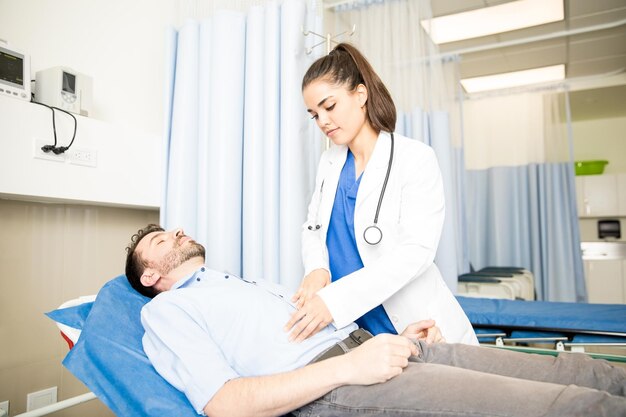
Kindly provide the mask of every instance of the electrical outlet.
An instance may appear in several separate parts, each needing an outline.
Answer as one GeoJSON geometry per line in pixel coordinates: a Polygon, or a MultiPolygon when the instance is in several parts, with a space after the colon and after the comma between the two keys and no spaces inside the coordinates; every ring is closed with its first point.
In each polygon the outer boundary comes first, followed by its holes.
{"type": "Polygon", "coordinates": [[[9,401],[2,401],[4,402],[0,402],[0,417],[8,417],[9,415],[9,401]]]}
{"type": "Polygon", "coordinates": [[[51,145],[52,143],[50,140],[36,139],[34,141],[33,157],[35,158],[53,161],[61,162],[65,162],[66,158],[65,154],[56,154],[51,150],[47,152],[43,151],[42,147],[46,145],[51,145]]]}
{"type": "Polygon", "coordinates": [[[69,156],[69,161],[73,164],[93,167],[97,167],[97,151],[93,149],[77,149],[71,148],[68,150],[69,156]]]}
{"type": "Polygon", "coordinates": [[[27,394],[27,411],[31,411],[57,402],[57,386],[49,388],[43,390],[27,394]]]}

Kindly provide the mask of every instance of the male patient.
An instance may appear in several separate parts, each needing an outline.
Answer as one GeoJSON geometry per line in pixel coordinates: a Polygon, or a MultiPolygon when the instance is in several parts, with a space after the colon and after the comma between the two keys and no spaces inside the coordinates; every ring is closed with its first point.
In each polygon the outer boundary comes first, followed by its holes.
{"type": "Polygon", "coordinates": [[[175,387],[184,392],[196,411],[211,416],[273,416],[291,412],[298,416],[543,416],[626,416],[626,371],[604,361],[591,359],[582,354],[561,354],[557,358],[459,344],[429,343],[441,339],[437,329],[429,319],[416,323],[401,335],[384,334],[371,338],[355,325],[336,330],[331,324],[312,337],[301,342],[291,342],[284,326],[296,309],[286,288],[264,281],[250,281],[225,273],[213,271],[204,266],[205,249],[179,229],[167,232],[155,225],[149,225],[134,235],[127,251],[126,274],[131,285],[141,293],[153,298],[142,310],[144,350],[158,372],[175,387]]]}

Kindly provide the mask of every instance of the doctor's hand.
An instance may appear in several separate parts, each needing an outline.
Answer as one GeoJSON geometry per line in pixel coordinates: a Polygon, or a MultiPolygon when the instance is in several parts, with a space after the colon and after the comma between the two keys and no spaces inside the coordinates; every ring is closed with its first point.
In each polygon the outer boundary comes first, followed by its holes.
{"type": "Polygon", "coordinates": [[[408,325],[401,335],[413,340],[422,340],[429,344],[434,343],[445,343],[445,339],[441,333],[441,330],[435,325],[435,321],[431,319],[423,320],[408,325]]]}
{"type": "Polygon", "coordinates": [[[325,269],[318,268],[314,270],[304,277],[299,288],[292,298],[292,302],[296,304],[297,308],[300,308],[318,292],[322,288],[330,284],[330,273],[325,269]]]}
{"type": "Polygon", "coordinates": [[[346,358],[341,364],[347,366],[345,370],[339,371],[348,378],[348,383],[356,385],[369,385],[378,383],[382,383],[402,373],[404,369],[408,364],[408,360],[409,356],[418,354],[418,347],[406,338],[397,335],[385,334],[379,334],[356,348],[345,354],[336,358],[346,358]]]}
{"type": "Polygon", "coordinates": [[[333,319],[325,303],[318,295],[315,295],[308,300],[304,306],[297,310],[292,314],[291,318],[284,328],[285,331],[291,331],[289,338],[290,341],[300,342],[315,334],[320,330],[327,326],[333,319]]]}

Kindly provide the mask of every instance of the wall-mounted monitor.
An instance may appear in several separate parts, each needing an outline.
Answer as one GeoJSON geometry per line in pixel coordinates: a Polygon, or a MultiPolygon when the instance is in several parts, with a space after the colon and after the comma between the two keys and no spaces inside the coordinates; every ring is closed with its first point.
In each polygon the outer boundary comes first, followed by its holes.
{"type": "Polygon", "coordinates": [[[0,43],[0,96],[12,97],[28,101],[31,101],[30,59],[28,55],[8,45],[0,43]]]}

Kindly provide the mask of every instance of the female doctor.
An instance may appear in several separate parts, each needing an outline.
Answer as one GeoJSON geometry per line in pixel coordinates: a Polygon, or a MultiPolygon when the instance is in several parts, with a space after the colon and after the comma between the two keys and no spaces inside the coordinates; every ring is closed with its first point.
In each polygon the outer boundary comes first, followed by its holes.
{"type": "Polygon", "coordinates": [[[303,78],[302,87],[304,101],[309,113],[322,131],[335,144],[321,156],[315,187],[302,233],[302,247],[305,276],[293,299],[299,308],[285,327],[294,341],[304,340],[332,322],[338,328],[353,322],[375,334],[384,332],[398,334],[412,322],[425,319],[433,319],[447,342],[478,343],[469,321],[433,262],[440,237],[444,216],[444,196],[440,171],[433,150],[425,144],[393,133],[396,122],[396,109],[389,92],[363,55],[350,44],[339,44],[327,55],[314,62],[303,78]]]}

